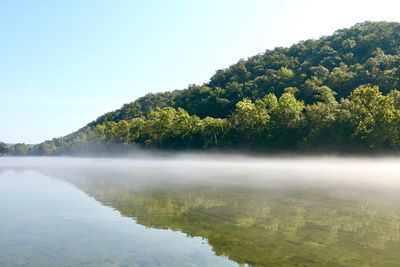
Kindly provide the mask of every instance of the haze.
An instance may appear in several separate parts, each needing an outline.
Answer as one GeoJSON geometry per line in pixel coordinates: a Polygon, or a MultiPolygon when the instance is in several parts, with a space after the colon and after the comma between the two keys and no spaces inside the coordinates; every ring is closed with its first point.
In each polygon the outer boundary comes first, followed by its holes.
{"type": "Polygon", "coordinates": [[[0,171],[13,170],[33,170],[47,172],[54,174],[71,176],[77,179],[88,174],[94,177],[101,176],[117,177],[121,175],[142,183],[149,183],[158,182],[162,184],[171,182],[180,183],[209,184],[207,183],[265,186],[272,186],[290,184],[309,186],[321,185],[326,186],[341,186],[350,185],[358,187],[371,186],[380,186],[385,187],[400,186],[400,161],[398,157],[362,158],[347,157],[253,157],[238,155],[209,155],[177,154],[173,156],[138,156],[134,158],[117,159],[103,158],[69,158],[65,157],[49,158],[45,157],[31,158],[15,158],[9,157],[0,159],[0,171]]]}

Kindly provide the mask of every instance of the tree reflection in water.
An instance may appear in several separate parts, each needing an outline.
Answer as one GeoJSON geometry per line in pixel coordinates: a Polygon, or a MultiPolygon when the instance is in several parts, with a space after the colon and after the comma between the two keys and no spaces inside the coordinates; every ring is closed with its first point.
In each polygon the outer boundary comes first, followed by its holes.
{"type": "Polygon", "coordinates": [[[183,232],[190,236],[199,236],[207,240],[217,255],[223,255],[241,264],[247,263],[252,266],[277,265],[308,265],[359,266],[396,265],[400,260],[400,247],[399,243],[400,227],[400,196],[396,190],[343,186],[299,186],[295,184],[286,184],[282,186],[247,186],[224,183],[180,183],[166,178],[164,183],[157,179],[136,179],[132,176],[104,173],[87,173],[64,178],[100,202],[117,210],[123,215],[134,219],[140,224],[153,228],[170,229],[183,232]]]}

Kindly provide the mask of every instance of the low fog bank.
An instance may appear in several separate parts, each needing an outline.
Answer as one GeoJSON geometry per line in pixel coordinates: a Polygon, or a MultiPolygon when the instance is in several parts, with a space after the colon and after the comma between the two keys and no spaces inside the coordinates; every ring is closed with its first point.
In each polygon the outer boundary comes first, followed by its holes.
{"type": "Polygon", "coordinates": [[[400,185],[400,157],[381,157],[377,158],[359,157],[335,157],[331,156],[319,157],[293,157],[287,156],[283,157],[253,157],[241,155],[201,154],[175,154],[173,155],[145,155],[132,158],[80,158],[58,157],[6,157],[0,158],[0,171],[15,170],[23,171],[34,170],[67,173],[79,176],[83,173],[90,173],[94,176],[107,174],[110,178],[121,176],[144,180],[161,180],[165,179],[185,182],[232,181],[247,183],[270,183],[279,181],[318,182],[351,183],[356,182],[361,184],[400,185]]]}

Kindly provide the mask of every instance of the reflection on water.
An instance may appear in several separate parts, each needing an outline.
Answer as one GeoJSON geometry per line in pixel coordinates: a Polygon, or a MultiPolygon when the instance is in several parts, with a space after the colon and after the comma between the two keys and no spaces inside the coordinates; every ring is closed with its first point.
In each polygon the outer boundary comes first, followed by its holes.
{"type": "Polygon", "coordinates": [[[205,241],[198,237],[193,239],[189,238],[184,233],[149,228],[136,223],[128,218],[121,217],[118,212],[102,205],[67,183],[30,171],[17,173],[6,171],[0,175],[0,267],[17,266],[37,267],[80,266],[100,267],[105,266],[113,267],[120,266],[235,266],[235,264],[224,257],[216,257],[205,241]]]}
{"type": "Polygon", "coordinates": [[[40,255],[42,262],[51,262],[52,257],[68,265],[68,259],[83,265],[116,266],[221,266],[233,264],[227,258],[239,264],[248,264],[252,266],[397,266],[400,259],[400,161],[390,159],[378,161],[345,159],[341,160],[245,160],[236,158],[228,160],[192,160],[176,159],[167,161],[147,160],[64,160],[46,159],[46,164],[38,160],[33,164],[8,162],[0,164],[0,170],[12,169],[18,173],[7,171],[0,176],[0,213],[9,219],[0,219],[0,266],[11,262],[27,264],[40,255]],[[50,242],[39,246],[42,251],[20,251],[33,249],[21,244],[23,239],[33,244],[39,240],[50,242]],[[32,229],[31,225],[40,222],[45,224],[47,237],[43,237],[40,229],[32,229]],[[23,255],[20,263],[12,256],[23,255]],[[36,171],[20,173],[24,169],[31,169],[36,171]],[[70,235],[80,241],[75,245],[70,235]],[[58,247],[57,251],[51,250],[52,245],[58,247]],[[117,217],[116,211],[126,218],[117,217]],[[54,202],[44,204],[49,198],[54,202]],[[212,247],[202,243],[202,238],[212,247]],[[87,251],[82,259],[82,249],[87,251]],[[25,227],[28,231],[18,232],[25,227]],[[193,237],[189,239],[180,233],[193,237]]]}

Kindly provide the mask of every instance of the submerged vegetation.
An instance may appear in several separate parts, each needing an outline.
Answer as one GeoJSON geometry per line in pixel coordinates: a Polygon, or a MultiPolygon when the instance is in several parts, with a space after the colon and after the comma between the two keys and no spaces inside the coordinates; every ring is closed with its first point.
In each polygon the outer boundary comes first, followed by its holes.
{"type": "Polygon", "coordinates": [[[26,154],[47,155],[88,151],[100,151],[113,148],[130,150],[132,146],[162,149],[237,149],[259,150],[263,152],[288,151],[397,151],[400,144],[400,90],[400,45],[400,23],[378,22],[364,22],[347,29],[336,31],[333,35],[314,40],[302,41],[288,48],[277,48],[238,62],[226,69],[217,71],[207,84],[199,85],[190,85],[187,89],[155,94],[149,94],[112,112],[106,114],[74,133],[29,147],[20,143],[14,146],[0,145],[0,154],[22,155],[26,154]]]}

